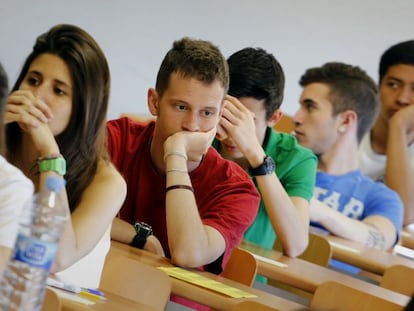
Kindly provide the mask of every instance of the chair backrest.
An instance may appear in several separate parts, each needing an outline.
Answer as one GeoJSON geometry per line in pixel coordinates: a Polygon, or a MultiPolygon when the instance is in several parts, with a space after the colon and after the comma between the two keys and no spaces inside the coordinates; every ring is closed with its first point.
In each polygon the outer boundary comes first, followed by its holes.
{"type": "Polygon", "coordinates": [[[106,257],[99,288],[105,291],[110,292],[129,299],[152,307],[158,310],[164,310],[171,294],[171,280],[164,272],[156,268],[144,264],[140,262],[126,257],[116,252],[110,250],[106,257]]]}
{"type": "Polygon", "coordinates": [[[381,298],[337,282],[327,282],[318,286],[310,302],[310,307],[320,311],[339,311],[360,310],[391,311],[402,311],[403,307],[387,300],[381,298]]]}
{"type": "MultiPolygon", "coordinates": [[[[328,267],[330,260],[332,256],[332,248],[328,240],[322,236],[309,232],[309,242],[307,247],[303,253],[297,257],[307,261],[324,267],[328,267]]],[[[312,298],[309,293],[274,279],[269,279],[268,284],[272,286],[292,293],[296,295],[308,299],[312,298]]],[[[276,240],[273,249],[283,253],[283,249],[279,241],[280,240],[276,240]]]]}
{"type": "Polygon", "coordinates": [[[410,267],[402,265],[394,265],[386,269],[380,282],[380,286],[405,295],[410,296],[414,295],[414,269],[410,267]]]}
{"type": "MultiPolygon", "coordinates": [[[[308,246],[302,254],[298,258],[302,259],[321,266],[328,267],[333,252],[332,247],[329,242],[325,237],[313,233],[309,233],[309,241],[308,246]]],[[[276,240],[273,249],[283,253],[283,250],[279,240],[276,240]]]]}
{"type": "Polygon", "coordinates": [[[233,280],[248,286],[252,285],[255,279],[257,272],[257,263],[253,255],[249,252],[245,250],[239,248],[235,248],[232,253],[221,275],[226,278],[233,280]]]}
{"type": "Polygon", "coordinates": [[[273,127],[277,132],[292,133],[292,132],[294,129],[294,124],[293,119],[291,116],[284,114],[283,114],[281,118],[273,127]]]}
{"type": "Polygon", "coordinates": [[[57,293],[51,289],[50,288],[46,288],[45,291],[45,295],[42,308],[41,310],[44,311],[60,311],[62,307],[61,301],[57,293]]]}
{"type": "Polygon", "coordinates": [[[273,308],[269,306],[265,305],[255,301],[247,300],[245,301],[244,301],[235,305],[232,309],[232,311],[277,311],[280,309],[273,308]]]}

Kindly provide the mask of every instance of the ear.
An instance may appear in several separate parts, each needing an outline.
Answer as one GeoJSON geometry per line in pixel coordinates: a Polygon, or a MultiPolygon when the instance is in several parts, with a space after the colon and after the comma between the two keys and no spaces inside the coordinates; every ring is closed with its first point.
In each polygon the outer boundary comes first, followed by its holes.
{"type": "Polygon", "coordinates": [[[150,113],[154,116],[158,116],[159,112],[158,94],[154,88],[149,88],[147,94],[147,103],[150,113]]]}
{"type": "Polygon", "coordinates": [[[338,132],[341,134],[345,133],[345,132],[351,128],[357,128],[357,124],[358,118],[356,112],[352,110],[348,110],[340,114],[340,122],[338,128],[338,132]]]}
{"type": "Polygon", "coordinates": [[[278,109],[274,111],[272,115],[267,121],[267,125],[272,128],[273,128],[274,125],[279,122],[283,115],[283,111],[279,108],[278,109]]]}

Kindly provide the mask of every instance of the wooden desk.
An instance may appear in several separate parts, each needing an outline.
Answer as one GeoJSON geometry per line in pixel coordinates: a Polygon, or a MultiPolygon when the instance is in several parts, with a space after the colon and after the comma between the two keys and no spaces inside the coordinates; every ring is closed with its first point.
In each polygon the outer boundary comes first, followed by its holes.
{"type": "Polygon", "coordinates": [[[414,250],[414,233],[412,233],[406,230],[403,230],[401,236],[401,245],[414,250]]]}
{"type": "MultiPolygon", "coordinates": [[[[57,292],[62,303],[62,311],[112,311],[116,310],[129,311],[134,311],[138,310],[143,311],[157,311],[153,308],[133,301],[114,294],[109,293],[105,293],[106,300],[89,300],[95,302],[94,304],[86,304],[79,302],[73,300],[67,297],[73,297],[78,295],[62,291],[57,289],[52,289],[57,292]]],[[[88,300],[90,299],[84,298],[88,300]]]]}
{"type": "Polygon", "coordinates": [[[414,261],[404,257],[392,254],[392,253],[380,250],[365,247],[363,244],[357,242],[346,240],[342,238],[331,235],[326,235],[325,238],[327,238],[333,249],[333,258],[337,260],[342,261],[365,270],[382,276],[387,268],[394,265],[405,265],[414,268],[414,261]]]}
{"type": "Polygon", "coordinates": [[[319,285],[329,281],[335,281],[393,302],[399,305],[404,306],[409,302],[409,297],[397,293],[380,287],[345,274],[296,258],[287,257],[278,251],[264,249],[252,243],[243,242],[240,247],[253,253],[258,255],[256,259],[258,263],[258,273],[267,277],[295,287],[301,289],[310,293],[314,293],[319,285]]]}
{"type": "MultiPolygon", "coordinates": [[[[200,274],[207,277],[258,296],[255,298],[232,298],[210,290],[189,283],[178,279],[172,278],[172,293],[176,295],[216,309],[225,310],[230,310],[239,303],[247,300],[256,301],[262,304],[267,305],[280,310],[297,310],[305,307],[302,305],[274,295],[258,290],[210,273],[197,271],[200,274]]],[[[162,266],[171,267],[173,266],[168,259],[146,251],[131,247],[127,245],[113,241],[111,243],[111,250],[118,253],[123,256],[134,259],[146,264],[156,267],[162,266]]]]}

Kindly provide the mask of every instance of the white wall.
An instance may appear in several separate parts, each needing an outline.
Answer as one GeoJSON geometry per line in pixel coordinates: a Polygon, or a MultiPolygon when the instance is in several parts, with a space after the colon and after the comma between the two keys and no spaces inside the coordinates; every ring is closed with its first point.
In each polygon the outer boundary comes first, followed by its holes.
{"type": "Polygon", "coordinates": [[[112,71],[112,88],[109,118],[115,118],[122,112],[147,113],[146,90],[155,85],[155,78],[160,62],[174,40],[186,36],[210,40],[219,46],[226,57],[237,50],[247,46],[261,47],[274,54],[282,64],[287,78],[285,100],[282,106],[287,113],[294,113],[300,91],[297,82],[300,76],[308,67],[320,65],[327,61],[342,61],[361,66],[376,80],[379,55],[389,46],[399,41],[413,38],[413,21],[414,1],[357,0],[339,1],[320,0],[304,1],[296,0],[204,0],[148,1],[126,0],[73,0],[69,1],[53,0],[1,0],[0,36],[1,40],[0,59],[9,74],[11,85],[16,78],[24,59],[30,51],[36,37],[58,23],[71,23],[79,25],[93,35],[106,53],[112,71]]]}

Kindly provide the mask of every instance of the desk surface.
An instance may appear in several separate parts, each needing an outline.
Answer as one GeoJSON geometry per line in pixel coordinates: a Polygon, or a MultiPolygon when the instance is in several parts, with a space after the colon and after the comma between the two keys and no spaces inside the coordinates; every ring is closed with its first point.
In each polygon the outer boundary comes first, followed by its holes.
{"type": "MultiPolygon", "coordinates": [[[[281,297],[277,296],[258,290],[210,273],[197,271],[197,273],[225,284],[253,294],[257,296],[256,298],[232,298],[210,290],[200,287],[178,279],[172,278],[172,293],[190,300],[196,301],[198,303],[207,305],[213,308],[224,310],[231,310],[237,304],[246,300],[252,300],[282,310],[297,310],[305,307],[304,306],[281,297]]],[[[131,258],[155,267],[163,266],[168,267],[173,266],[168,259],[156,255],[139,249],[134,248],[124,244],[112,241],[111,249],[126,257],[131,258]]]]}
{"type": "Polygon", "coordinates": [[[77,300],[77,294],[68,293],[57,289],[52,289],[57,292],[62,303],[62,311],[112,311],[116,310],[129,311],[134,311],[138,310],[143,311],[157,311],[154,308],[125,298],[114,294],[109,293],[105,293],[106,300],[93,300],[81,297],[83,302],[77,300]],[[87,301],[92,304],[85,303],[87,301]]]}
{"type": "Polygon", "coordinates": [[[405,265],[414,268],[414,260],[413,260],[384,251],[366,247],[362,244],[357,242],[346,240],[342,238],[331,235],[327,235],[326,237],[330,243],[333,249],[333,258],[350,264],[358,267],[362,269],[379,275],[383,275],[386,269],[394,265],[405,265]]]}
{"type": "Polygon", "coordinates": [[[414,233],[407,230],[403,230],[402,234],[401,235],[401,245],[409,248],[414,250],[414,233]]]}
{"type": "Polygon", "coordinates": [[[329,281],[335,281],[352,287],[357,289],[388,300],[404,306],[408,303],[409,297],[397,293],[342,273],[320,266],[311,263],[297,258],[286,257],[282,253],[272,250],[268,250],[251,243],[243,242],[240,247],[257,255],[256,259],[258,263],[258,273],[267,277],[312,293],[314,293],[317,287],[323,283],[329,281]]]}

